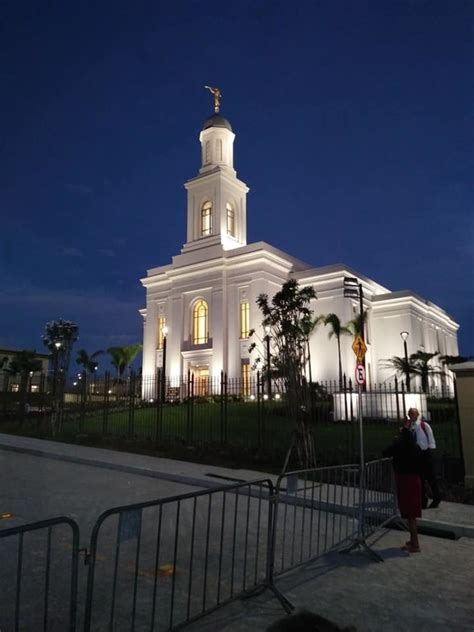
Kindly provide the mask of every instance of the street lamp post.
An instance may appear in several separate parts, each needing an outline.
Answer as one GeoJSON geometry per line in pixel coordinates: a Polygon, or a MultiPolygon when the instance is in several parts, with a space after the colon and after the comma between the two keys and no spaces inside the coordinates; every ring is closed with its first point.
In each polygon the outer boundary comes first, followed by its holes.
{"type": "Polygon", "coordinates": [[[264,329],[265,329],[266,354],[267,368],[267,392],[269,400],[271,400],[272,395],[271,372],[270,363],[271,365],[270,342],[270,337],[271,327],[267,324],[264,329]]]}
{"type": "Polygon", "coordinates": [[[407,340],[409,336],[409,332],[405,331],[401,331],[400,335],[403,341],[404,347],[405,370],[406,380],[406,388],[407,392],[410,392],[410,374],[408,360],[407,344],[407,340]]]}
{"type": "Polygon", "coordinates": [[[163,341],[162,369],[161,393],[161,402],[164,403],[166,394],[166,362],[167,340],[168,328],[166,325],[162,327],[163,341]]]}

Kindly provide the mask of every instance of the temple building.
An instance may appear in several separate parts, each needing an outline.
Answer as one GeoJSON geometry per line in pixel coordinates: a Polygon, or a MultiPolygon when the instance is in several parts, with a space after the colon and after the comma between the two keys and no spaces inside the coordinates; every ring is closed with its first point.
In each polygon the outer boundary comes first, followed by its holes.
{"type": "MultiPolygon", "coordinates": [[[[216,105],[216,113],[205,121],[200,132],[201,164],[198,174],[185,183],[187,194],[187,226],[186,243],[170,263],[151,268],[141,281],[146,291],[146,308],[140,311],[144,319],[143,376],[153,376],[163,364],[163,342],[166,334],[166,375],[172,378],[193,372],[197,379],[220,376],[222,370],[230,377],[249,379],[257,350],[249,354],[249,343],[264,339],[261,313],[256,304],[256,297],[263,292],[272,297],[290,277],[296,279],[301,286],[312,285],[318,297],[311,306],[316,315],[335,313],[343,324],[349,321],[359,312],[359,300],[344,296],[344,278],[355,277],[362,286],[364,307],[367,312],[365,332],[367,346],[366,369],[368,386],[383,382],[393,376],[393,370],[381,368],[382,360],[395,356],[403,356],[402,332],[408,332],[407,347],[409,355],[421,349],[446,355],[458,355],[457,331],[459,326],[443,309],[408,290],[393,291],[341,263],[322,267],[314,267],[264,242],[247,243],[247,185],[237,177],[233,157],[235,135],[229,121],[220,115],[216,105]],[[256,329],[256,336],[249,340],[250,329],[256,329]]],[[[312,381],[338,380],[338,358],[335,339],[328,339],[328,327],[320,326],[310,339],[312,381]]],[[[345,372],[353,378],[356,359],[351,348],[352,338],[344,335],[341,339],[342,364],[345,372]]],[[[441,385],[449,386],[450,381],[447,369],[440,367],[445,374],[433,378],[441,385]]]]}

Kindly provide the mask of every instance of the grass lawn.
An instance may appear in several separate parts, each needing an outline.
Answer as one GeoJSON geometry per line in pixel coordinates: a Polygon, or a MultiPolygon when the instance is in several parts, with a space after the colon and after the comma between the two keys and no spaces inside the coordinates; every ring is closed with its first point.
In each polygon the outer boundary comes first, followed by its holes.
{"type": "MultiPolygon", "coordinates": [[[[157,448],[184,447],[188,455],[192,446],[200,450],[204,448],[213,452],[225,452],[233,459],[245,454],[257,459],[262,458],[267,462],[274,460],[280,462],[291,441],[292,424],[283,414],[281,406],[266,403],[263,408],[253,402],[228,402],[225,415],[220,403],[199,403],[189,407],[185,404],[163,406],[162,410],[156,407],[110,408],[106,411],[86,410],[81,421],[81,409],[77,407],[68,409],[59,440],[84,442],[99,446],[103,442],[120,442],[120,449],[126,449],[127,442],[131,451],[140,446],[139,451],[156,451],[157,448]]],[[[349,463],[357,460],[359,449],[359,422],[334,422],[325,420],[313,423],[312,427],[318,463],[323,464],[349,463]]],[[[364,452],[367,460],[380,457],[383,449],[389,445],[398,432],[398,424],[394,422],[376,421],[364,421],[364,452]]],[[[438,421],[433,424],[439,455],[459,456],[459,446],[456,425],[451,421],[438,421]]],[[[35,423],[27,422],[21,426],[13,422],[3,422],[0,426],[0,431],[46,437],[49,432],[48,424],[44,422],[39,429],[35,423]]]]}

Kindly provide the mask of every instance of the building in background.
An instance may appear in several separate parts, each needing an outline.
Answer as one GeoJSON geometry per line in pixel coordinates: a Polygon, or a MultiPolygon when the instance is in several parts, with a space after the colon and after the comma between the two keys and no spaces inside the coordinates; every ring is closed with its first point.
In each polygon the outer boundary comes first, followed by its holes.
{"type": "MultiPolygon", "coordinates": [[[[11,362],[20,351],[19,349],[5,348],[0,348],[0,392],[6,391],[13,392],[19,392],[21,380],[19,375],[11,374],[6,370],[11,362]]],[[[38,353],[34,352],[34,359],[40,361],[42,367],[41,371],[33,372],[28,381],[27,391],[33,393],[39,393],[43,388],[48,375],[50,356],[49,354],[38,353]]]]}
{"type": "MultiPolygon", "coordinates": [[[[459,325],[440,307],[409,291],[392,291],[343,264],[320,267],[313,267],[264,242],[247,244],[247,185],[237,177],[233,162],[234,133],[228,120],[216,113],[206,120],[200,133],[202,163],[197,176],[187,181],[187,239],[179,254],[173,257],[171,263],[150,269],[141,281],[146,291],[146,307],[140,311],[144,319],[143,376],[154,376],[163,363],[164,332],[166,332],[166,375],[172,378],[192,372],[197,379],[216,378],[224,371],[231,378],[248,379],[258,350],[249,353],[250,342],[263,340],[262,317],[256,303],[259,294],[264,293],[272,297],[289,278],[295,278],[301,286],[313,285],[318,297],[311,305],[315,315],[336,313],[343,324],[353,319],[359,312],[359,301],[344,296],[344,278],[356,277],[363,288],[367,346],[366,365],[368,385],[381,383],[393,377],[393,370],[381,368],[382,361],[393,356],[404,356],[404,348],[400,332],[408,332],[407,347],[409,355],[420,350],[448,355],[458,355],[457,331],[459,325]],[[256,329],[256,336],[249,340],[250,329],[256,329]]],[[[338,380],[338,360],[336,340],[328,338],[328,327],[319,326],[310,339],[312,381],[338,380]]],[[[344,335],[341,339],[343,371],[353,377],[356,359],[351,348],[352,338],[344,335]]],[[[450,386],[450,376],[446,368],[440,367],[444,375],[432,377],[440,386],[450,386]]]]}

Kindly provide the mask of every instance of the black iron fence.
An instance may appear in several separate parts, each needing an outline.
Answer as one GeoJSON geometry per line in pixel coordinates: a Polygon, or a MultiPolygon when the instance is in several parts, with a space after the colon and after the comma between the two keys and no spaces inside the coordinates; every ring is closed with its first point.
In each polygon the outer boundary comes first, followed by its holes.
{"type": "Polygon", "coordinates": [[[110,509],[96,520],[88,550],[79,549],[79,530],[74,520],[60,518],[0,531],[1,574],[0,585],[1,622],[2,632],[25,630],[61,631],[134,630],[162,631],[179,629],[235,599],[270,589],[288,612],[294,607],[275,586],[276,577],[330,551],[351,544],[358,533],[364,538],[397,517],[391,460],[385,459],[362,466],[353,464],[285,473],[275,482],[264,479],[110,509]],[[68,539],[54,530],[63,527],[73,530],[68,539]],[[32,541],[27,553],[25,538],[39,534],[44,537],[32,541]],[[83,551],[86,565],[78,565],[78,556],[83,551]],[[78,610],[78,585],[81,598],[78,610]],[[53,563],[53,551],[59,552],[53,563]]]}
{"type": "MultiPolygon", "coordinates": [[[[96,441],[105,437],[125,441],[140,442],[152,449],[165,446],[211,446],[267,455],[280,465],[290,442],[294,424],[289,411],[283,382],[273,379],[270,392],[262,375],[256,374],[246,379],[228,378],[225,373],[215,377],[198,377],[190,373],[186,376],[162,378],[158,371],[158,376],[140,376],[132,373],[127,379],[118,379],[107,373],[102,379],[84,374],[67,390],[59,417],[48,392],[39,393],[23,413],[5,403],[0,408],[0,431],[25,433],[45,437],[52,435],[67,441],[83,436],[96,441]]],[[[366,458],[378,458],[397,432],[399,421],[405,417],[409,407],[416,406],[433,427],[437,443],[438,455],[444,459],[444,467],[460,472],[455,462],[461,459],[460,435],[455,399],[440,391],[425,394],[421,390],[406,392],[404,383],[395,382],[378,385],[361,393],[366,458]]],[[[318,465],[333,465],[357,460],[359,447],[357,420],[359,395],[351,380],[344,379],[341,388],[335,381],[314,383],[308,386],[305,403],[298,412],[298,417],[306,421],[313,435],[318,465]]]]}

